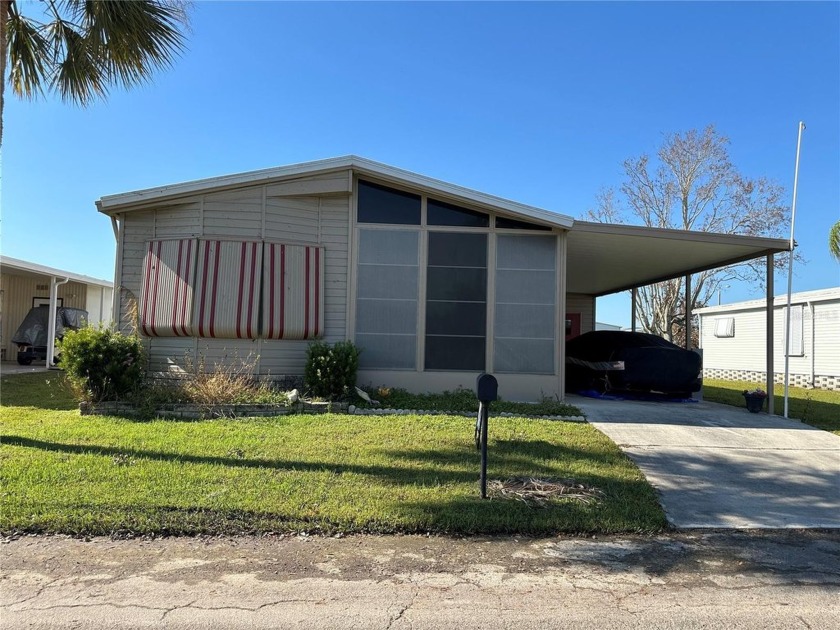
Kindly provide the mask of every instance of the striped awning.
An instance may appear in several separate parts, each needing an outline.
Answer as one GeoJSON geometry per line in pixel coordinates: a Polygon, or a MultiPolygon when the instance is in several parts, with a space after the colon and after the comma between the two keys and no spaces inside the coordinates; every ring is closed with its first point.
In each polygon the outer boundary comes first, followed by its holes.
{"type": "Polygon", "coordinates": [[[190,336],[194,334],[192,323],[193,303],[193,290],[195,278],[197,239],[181,239],[179,240],[154,240],[149,242],[144,261],[144,272],[139,310],[139,315],[141,331],[148,336],[190,336]]]}
{"type": "Polygon", "coordinates": [[[194,309],[196,332],[198,337],[252,339],[258,337],[260,284],[260,271],[262,264],[262,243],[249,241],[201,240],[198,246],[196,288],[196,299],[194,309]]]}
{"type": "Polygon", "coordinates": [[[265,242],[265,263],[263,267],[263,279],[264,287],[262,313],[263,337],[270,339],[290,339],[297,340],[317,338],[323,334],[324,326],[323,300],[324,296],[324,248],[318,247],[265,242]]]}

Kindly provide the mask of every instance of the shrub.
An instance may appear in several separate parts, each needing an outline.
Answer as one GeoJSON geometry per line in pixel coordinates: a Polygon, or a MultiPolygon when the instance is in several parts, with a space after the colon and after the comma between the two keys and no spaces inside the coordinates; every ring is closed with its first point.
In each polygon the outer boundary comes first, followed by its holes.
{"type": "Polygon", "coordinates": [[[249,356],[245,361],[237,359],[215,364],[212,370],[207,370],[203,358],[200,358],[194,371],[191,360],[185,362],[191,373],[183,376],[177,384],[178,397],[194,404],[210,407],[223,404],[288,404],[287,394],[276,389],[268,382],[259,380],[254,374],[258,357],[249,356]]]}
{"type": "Polygon", "coordinates": [[[63,368],[72,387],[80,398],[93,402],[116,399],[125,396],[142,382],[144,369],[143,349],[139,337],[123,335],[108,328],[86,327],[76,331],[67,331],[58,345],[61,355],[59,364],[63,368]]]}
{"type": "Polygon", "coordinates": [[[337,342],[332,346],[325,342],[318,341],[310,344],[307,350],[307,358],[304,377],[307,390],[311,395],[329,400],[349,398],[355,385],[358,366],[359,349],[350,341],[337,342]]]}

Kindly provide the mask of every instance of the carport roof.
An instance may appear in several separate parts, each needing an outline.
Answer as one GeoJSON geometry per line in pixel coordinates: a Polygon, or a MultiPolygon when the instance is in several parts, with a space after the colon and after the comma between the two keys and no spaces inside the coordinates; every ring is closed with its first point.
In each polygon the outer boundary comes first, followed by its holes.
{"type": "Polygon", "coordinates": [[[741,262],[772,254],[789,250],[789,240],[746,236],[575,221],[568,234],[567,257],[567,292],[600,296],[669,279],[741,262]]]}
{"type": "Polygon", "coordinates": [[[109,281],[71,272],[5,256],[0,256],[0,269],[4,273],[19,276],[29,276],[67,278],[72,281],[85,284],[113,288],[113,283],[109,281]]]}

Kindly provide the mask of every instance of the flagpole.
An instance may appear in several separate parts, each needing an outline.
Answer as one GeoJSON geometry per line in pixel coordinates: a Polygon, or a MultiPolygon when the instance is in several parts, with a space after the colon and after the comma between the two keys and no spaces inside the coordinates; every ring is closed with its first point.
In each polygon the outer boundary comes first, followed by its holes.
{"type": "MultiPolygon", "coordinates": [[[[795,240],[794,235],[796,204],[802,133],[805,128],[804,122],[800,121],[799,125],[795,167],[791,215],[791,230],[790,234],[788,276],[787,297],[785,347],[784,401],[784,417],[789,418],[789,372],[790,350],[791,315],[792,283],[795,240]]],[[[767,395],[773,395],[771,391],[767,395]]]]}

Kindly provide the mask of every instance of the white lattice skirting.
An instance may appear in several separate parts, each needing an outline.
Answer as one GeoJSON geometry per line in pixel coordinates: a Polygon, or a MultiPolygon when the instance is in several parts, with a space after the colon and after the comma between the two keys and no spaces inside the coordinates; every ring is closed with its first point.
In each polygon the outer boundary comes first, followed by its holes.
{"type": "MultiPolygon", "coordinates": [[[[762,383],[766,380],[766,372],[760,371],[708,368],[703,369],[704,378],[762,383]]],[[[810,374],[792,374],[790,376],[790,385],[798,387],[822,389],[840,391],[840,376],[816,375],[812,384],[810,374]]],[[[784,373],[775,373],[774,377],[775,383],[784,383],[784,373]]]]}

